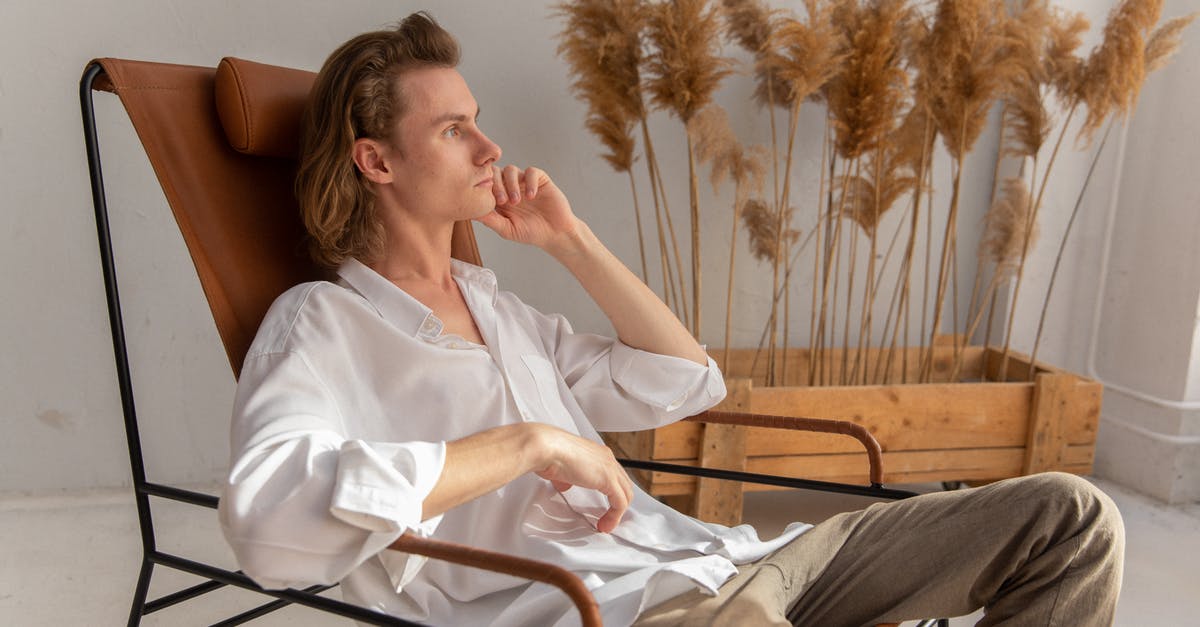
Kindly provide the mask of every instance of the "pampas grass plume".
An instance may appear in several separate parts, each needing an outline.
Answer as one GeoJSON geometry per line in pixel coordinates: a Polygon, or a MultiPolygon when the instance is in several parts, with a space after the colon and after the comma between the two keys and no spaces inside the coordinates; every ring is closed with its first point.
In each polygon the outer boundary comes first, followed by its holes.
{"type": "Polygon", "coordinates": [[[836,147],[842,158],[853,159],[876,147],[894,123],[907,89],[907,74],[903,66],[903,37],[911,11],[904,0],[871,0],[860,8],[856,0],[841,0],[834,9],[832,16],[834,26],[841,34],[845,59],[842,71],[832,78],[826,87],[826,97],[836,131],[836,147]]]}
{"type": "Polygon", "coordinates": [[[671,111],[685,124],[711,101],[712,95],[724,77],[730,73],[728,60],[720,57],[717,50],[719,26],[716,11],[706,6],[705,0],[674,0],[651,6],[648,11],[647,36],[654,49],[643,63],[648,75],[645,84],[651,99],[658,107],[671,111]]]}
{"type": "Polygon", "coordinates": [[[1084,15],[1078,12],[1069,13],[1056,9],[1052,12],[1048,29],[1046,49],[1046,58],[1047,80],[1055,88],[1060,100],[1069,105],[1075,102],[1079,97],[1079,87],[1083,62],[1075,53],[1082,43],[1082,34],[1088,30],[1090,24],[1084,15]]]}
{"type": "Polygon", "coordinates": [[[1049,81],[1048,57],[1044,54],[1052,15],[1045,0],[1025,0],[1019,7],[1016,14],[1005,23],[1005,34],[1008,39],[1007,54],[1013,64],[1014,72],[1008,90],[1008,101],[1006,109],[1006,124],[1013,146],[1006,152],[1019,156],[1035,156],[1049,135],[1052,127],[1051,117],[1045,107],[1042,91],[1042,86],[1049,81]]]}
{"type": "Polygon", "coordinates": [[[1029,232],[1029,245],[1031,249],[1036,240],[1038,232],[1036,224],[1030,224],[1030,195],[1024,179],[1017,177],[1011,177],[1004,180],[1000,194],[986,214],[984,220],[984,233],[980,248],[980,257],[994,265],[1000,278],[1012,277],[1017,271],[1025,244],[1025,235],[1029,232]]]}
{"type": "Polygon", "coordinates": [[[590,112],[585,127],[597,136],[608,151],[601,156],[617,171],[629,171],[634,160],[634,126],[646,112],[641,93],[640,65],[642,61],[641,46],[641,25],[645,12],[640,0],[579,0],[573,3],[557,5],[558,15],[566,18],[566,24],[560,36],[558,51],[567,61],[573,73],[572,89],[588,106],[590,112]]]}
{"type": "Polygon", "coordinates": [[[832,4],[815,0],[805,0],[809,20],[804,23],[793,17],[781,17],[773,28],[768,48],[778,51],[779,65],[778,72],[788,89],[786,100],[793,103],[817,94],[841,69],[844,58],[842,51],[842,37],[832,23],[832,4]]]}
{"type": "Polygon", "coordinates": [[[1188,15],[1171,19],[1166,22],[1151,35],[1147,41],[1145,48],[1145,70],[1147,74],[1151,73],[1165,66],[1179,49],[1181,42],[1182,31],[1195,20],[1200,13],[1193,13],[1188,15]]]}
{"type": "Polygon", "coordinates": [[[740,210],[749,194],[761,192],[765,176],[767,153],[765,147],[758,145],[747,148],[742,145],[730,127],[726,110],[716,105],[710,105],[695,115],[688,125],[687,132],[696,138],[695,149],[697,159],[702,163],[710,164],[710,180],[715,194],[727,179],[732,179],[736,187],[734,209],[740,210]]]}
{"type": "Polygon", "coordinates": [[[986,123],[987,112],[1000,90],[1008,84],[1014,71],[1013,65],[1006,54],[1007,39],[1002,32],[1005,18],[1003,3],[995,0],[938,0],[928,36],[923,39],[917,61],[929,91],[930,106],[937,128],[950,155],[960,162],[971,149],[986,123]]]}
{"type": "MultiPolygon", "coordinates": [[[[752,255],[757,259],[768,264],[775,264],[777,252],[776,243],[776,230],[779,223],[778,215],[759,198],[751,198],[744,205],[742,212],[743,222],[748,233],[752,255]]],[[[788,244],[799,239],[800,231],[788,228],[784,233],[784,239],[788,244]]],[[[789,207],[784,217],[784,224],[790,223],[794,208],[789,207]]],[[[790,247],[784,245],[781,249],[786,250],[790,247]]]]}
{"type": "Polygon", "coordinates": [[[1104,28],[1103,41],[1086,60],[1082,69],[1078,92],[1088,111],[1078,137],[1087,144],[1111,113],[1124,117],[1131,111],[1145,76],[1146,37],[1161,16],[1162,0],[1123,0],[1110,13],[1104,28]]]}
{"type": "Polygon", "coordinates": [[[756,101],[761,105],[789,106],[790,102],[788,85],[781,77],[779,72],[785,60],[771,43],[779,12],[769,8],[763,0],[722,0],[727,36],[753,55],[756,84],[754,95],[756,101]]]}

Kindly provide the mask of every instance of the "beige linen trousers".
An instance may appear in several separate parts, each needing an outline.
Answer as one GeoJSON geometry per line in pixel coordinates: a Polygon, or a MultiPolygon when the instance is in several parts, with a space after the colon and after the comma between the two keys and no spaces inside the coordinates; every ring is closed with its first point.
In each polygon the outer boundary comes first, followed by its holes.
{"type": "Polygon", "coordinates": [[[1124,549],[1124,527],[1113,501],[1084,479],[1063,473],[1047,473],[1007,480],[974,489],[929,494],[900,501],[873,504],[864,510],[836,515],[760,561],[743,566],[713,597],[694,590],[649,609],[636,622],[637,627],[803,625],[838,627],[964,615],[985,607],[980,625],[1111,625],[1120,587],[1124,549]]]}

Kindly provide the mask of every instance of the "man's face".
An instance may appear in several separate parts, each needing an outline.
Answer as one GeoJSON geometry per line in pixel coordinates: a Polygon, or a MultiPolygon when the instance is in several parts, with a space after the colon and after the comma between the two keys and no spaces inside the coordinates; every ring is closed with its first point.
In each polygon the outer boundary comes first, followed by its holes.
{"type": "Polygon", "coordinates": [[[476,124],[479,108],[463,78],[456,70],[448,68],[424,68],[406,72],[399,80],[407,109],[394,129],[389,143],[388,160],[394,174],[393,182],[377,192],[392,196],[411,219],[436,221],[469,219],[485,215],[496,206],[492,191],[492,165],[501,155],[500,147],[487,138],[476,124]]]}

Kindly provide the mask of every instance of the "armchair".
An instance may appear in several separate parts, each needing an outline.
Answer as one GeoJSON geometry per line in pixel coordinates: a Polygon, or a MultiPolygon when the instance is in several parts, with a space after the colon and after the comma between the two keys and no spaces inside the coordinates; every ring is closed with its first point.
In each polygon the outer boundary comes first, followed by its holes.
{"type": "MultiPolygon", "coordinates": [[[[142,617],[230,584],[262,593],[275,599],[223,621],[223,625],[240,624],[294,602],[371,624],[408,625],[413,623],[319,595],[328,585],[299,590],[263,590],[243,574],[158,550],[151,515],[151,499],[167,499],[215,509],[216,496],[149,481],[144,467],[102,175],[93,96],[95,91],[116,93],[134,125],[186,243],[235,377],[259,324],[274,298],[296,283],[323,277],[304,252],[302,228],[292,192],[299,121],[314,74],[226,57],[216,69],[103,58],[89,63],[80,83],[81,105],[106,298],[144,554],[128,622],[136,626],[142,617]],[[148,601],[147,592],[155,565],[185,571],[206,579],[203,583],[148,601]]],[[[621,460],[629,468],[690,474],[704,477],[836,491],[885,498],[905,498],[912,493],[883,488],[880,446],[864,429],[851,423],[710,411],[689,420],[842,433],[859,439],[868,451],[871,466],[868,486],[845,485],[635,460],[621,460]]],[[[404,534],[389,548],[551,583],[562,589],[578,607],[584,626],[600,625],[596,603],[582,582],[568,571],[553,565],[404,534]]],[[[478,265],[481,259],[469,221],[455,225],[453,256],[478,265]]]]}

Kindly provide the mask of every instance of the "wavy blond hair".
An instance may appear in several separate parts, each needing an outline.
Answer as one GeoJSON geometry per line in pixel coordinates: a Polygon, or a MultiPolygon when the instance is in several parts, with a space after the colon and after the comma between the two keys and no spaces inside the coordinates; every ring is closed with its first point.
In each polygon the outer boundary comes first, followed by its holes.
{"type": "Polygon", "coordinates": [[[355,140],[362,138],[386,140],[407,106],[397,78],[411,69],[430,67],[456,67],[461,53],[456,39],[422,11],[402,19],[393,29],[364,33],[344,43],[328,57],[317,76],[305,112],[301,138],[301,154],[295,187],[304,225],[310,237],[310,253],[316,262],[333,268],[351,256],[371,262],[382,254],[385,240],[381,222],[377,219],[373,192],[351,159],[355,140]]]}

